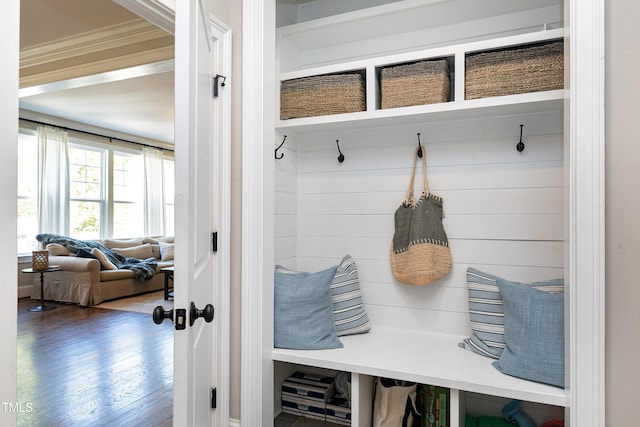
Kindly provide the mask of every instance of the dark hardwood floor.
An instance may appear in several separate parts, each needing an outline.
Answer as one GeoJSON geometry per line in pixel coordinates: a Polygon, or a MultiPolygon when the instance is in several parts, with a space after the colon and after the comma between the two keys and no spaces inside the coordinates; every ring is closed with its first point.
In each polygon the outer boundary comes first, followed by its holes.
{"type": "Polygon", "coordinates": [[[58,304],[56,309],[43,312],[28,312],[27,308],[37,304],[31,299],[21,299],[18,303],[18,400],[22,408],[18,414],[18,426],[172,426],[173,370],[173,331],[170,321],[156,326],[148,314],[92,308],[84,308],[74,305],[58,304]]]}

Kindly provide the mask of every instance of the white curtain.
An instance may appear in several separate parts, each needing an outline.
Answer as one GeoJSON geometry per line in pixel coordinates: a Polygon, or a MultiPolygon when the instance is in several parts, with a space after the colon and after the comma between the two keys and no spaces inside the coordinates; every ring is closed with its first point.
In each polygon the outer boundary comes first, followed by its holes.
{"type": "Polygon", "coordinates": [[[69,189],[68,154],[67,132],[46,126],[39,125],[37,129],[38,139],[38,178],[39,182],[38,207],[39,233],[52,233],[68,235],[69,189]]]}
{"type": "Polygon", "coordinates": [[[160,236],[165,233],[164,188],[163,157],[162,150],[146,147],[143,150],[144,159],[145,203],[144,209],[145,213],[145,235],[150,236],[160,236]]]}

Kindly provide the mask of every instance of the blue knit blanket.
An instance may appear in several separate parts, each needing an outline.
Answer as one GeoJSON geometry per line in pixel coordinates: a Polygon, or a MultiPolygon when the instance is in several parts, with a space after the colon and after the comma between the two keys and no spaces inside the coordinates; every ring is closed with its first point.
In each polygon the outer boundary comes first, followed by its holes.
{"type": "Polygon", "coordinates": [[[36,239],[43,244],[56,243],[62,245],[71,252],[76,253],[81,249],[90,252],[94,248],[98,249],[119,269],[125,269],[132,270],[137,281],[144,281],[149,280],[154,276],[157,265],[155,258],[150,258],[143,260],[127,257],[110,249],[98,242],[90,240],[80,240],[60,235],[44,233],[46,234],[37,234],[36,239]]]}

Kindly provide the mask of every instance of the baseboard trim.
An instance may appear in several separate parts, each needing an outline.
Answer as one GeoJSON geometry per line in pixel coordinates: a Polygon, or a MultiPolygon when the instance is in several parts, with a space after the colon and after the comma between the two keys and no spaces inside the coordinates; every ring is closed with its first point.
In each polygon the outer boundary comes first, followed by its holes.
{"type": "Polygon", "coordinates": [[[18,286],[18,298],[23,298],[30,297],[31,293],[32,285],[30,284],[31,285],[18,286]]]}

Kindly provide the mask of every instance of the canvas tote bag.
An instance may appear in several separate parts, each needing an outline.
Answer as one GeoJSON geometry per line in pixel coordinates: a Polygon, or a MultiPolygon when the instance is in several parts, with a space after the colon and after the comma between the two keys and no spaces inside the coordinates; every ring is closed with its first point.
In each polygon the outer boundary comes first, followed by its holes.
{"type": "Polygon", "coordinates": [[[408,427],[419,426],[420,422],[420,415],[416,412],[415,407],[417,384],[398,380],[376,377],[374,385],[374,393],[373,416],[372,427],[408,427]]]}
{"type": "Polygon", "coordinates": [[[390,257],[393,275],[399,282],[409,285],[425,285],[439,280],[450,272],[452,265],[452,259],[447,236],[442,222],[443,214],[443,199],[429,192],[426,170],[426,154],[422,156],[423,176],[423,193],[417,202],[414,197],[414,185],[419,147],[415,154],[410,183],[405,199],[397,209],[394,216],[395,228],[393,239],[391,244],[390,257]]]}

